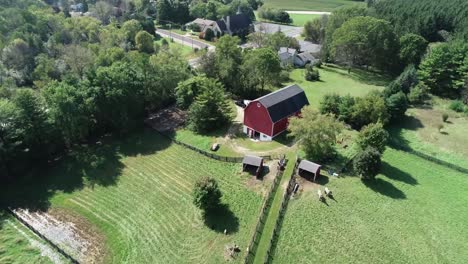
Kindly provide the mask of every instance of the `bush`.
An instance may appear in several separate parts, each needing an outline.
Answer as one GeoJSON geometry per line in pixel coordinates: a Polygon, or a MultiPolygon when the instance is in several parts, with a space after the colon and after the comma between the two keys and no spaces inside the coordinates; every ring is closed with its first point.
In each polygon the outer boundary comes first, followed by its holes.
{"type": "Polygon", "coordinates": [[[419,104],[424,103],[424,102],[428,96],[428,90],[427,86],[421,83],[411,88],[410,91],[407,96],[408,97],[408,101],[412,104],[419,104]]]}
{"type": "Polygon", "coordinates": [[[392,120],[396,120],[404,115],[406,111],[408,108],[408,103],[405,95],[402,91],[398,93],[394,94],[387,98],[386,103],[388,110],[392,120]]]}
{"type": "Polygon", "coordinates": [[[212,29],[208,28],[205,32],[204,37],[204,39],[208,41],[212,41],[215,36],[215,35],[212,29]]]}
{"type": "Polygon", "coordinates": [[[379,92],[372,92],[364,97],[359,97],[355,98],[355,102],[351,110],[352,111],[351,116],[349,123],[351,124],[353,128],[358,129],[362,128],[362,127],[371,123],[375,123],[380,122],[385,125],[389,121],[390,115],[384,99],[379,92]]]}
{"type": "Polygon", "coordinates": [[[443,122],[447,122],[448,118],[449,117],[447,113],[443,113],[442,116],[442,118],[443,122]]]}
{"type": "Polygon", "coordinates": [[[219,205],[221,200],[222,194],[215,179],[208,177],[204,177],[196,181],[193,191],[193,203],[199,208],[205,211],[215,208],[219,205]]]}
{"type": "Polygon", "coordinates": [[[258,16],[263,19],[264,19],[281,23],[289,24],[292,23],[292,20],[287,12],[277,9],[264,6],[262,6],[258,11],[258,16]]]}
{"type": "Polygon", "coordinates": [[[290,72],[286,70],[282,70],[280,73],[279,80],[281,82],[286,82],[290,80],[290,72]]]}
{"type": "Polygon", "coordinates": [[[385,150],[388,138],[389,138],[389,134],[383,127],[382,123],[378,123],[374,124],[370,124],[362,129],[361,130],[358,136],[357,141],[358,146],[363,150],[369,147],[373,147],[381,153],[383,153],[385,150]]]}
{"type": "Polygon", "coordinates": [[[463,112],[464,110],[464,106],[463,102],[462,102],[458,100],[454,100],[454,102],[453,100],[449,106],[449,110],[450,109],[456,112],[463,112]]]}
{"type": "Polygon", "coordinates": [[[169,44],[167,40],[163,38],[161,41],[161,45],[164,47],[165,45],[167,47],[169,44]]]}
{"type": "Polygon", "coordinates": [[[320,104],[319,109],[322,114],[334,114],[337,118],[340,114],[339,110],[342,100],[341,96],[337,94],[326,94],[320,102],[320,104]]]}
{"type": "Polygon", "coordinates": [[[353,167],[355,172],[363,179],[374,179],[379,172],[381,167],[381,153],[376,149],[372,147],[369,147],[364,150],[358,153],[355,157],[353,161],[353,167]]]}
{"type": "Polygon", "coordinates": [[[305,74],[305,79],[308,81],[316,81],[320,80],[320,76],[319,71],[313,68],[313,65],[309,64],[307,64],[305,68],[306,69],[305,74]]]}
{"type": "Polygon", "coordinates": [[[188,28],[191,30],[195,32],[200,32],[201,30],[198,24],[191,23],[193,24],[189,24],[188,28]]]}

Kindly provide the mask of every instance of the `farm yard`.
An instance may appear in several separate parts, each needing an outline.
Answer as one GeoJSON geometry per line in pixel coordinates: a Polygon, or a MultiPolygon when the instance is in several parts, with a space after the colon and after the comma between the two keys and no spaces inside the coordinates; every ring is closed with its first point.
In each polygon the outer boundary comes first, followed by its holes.
{"type": "Polygon", "coordinates": [[[468,179],[465,174],[395,149],[387,149],[383,159],[383,169],[374,182],[365,184],[357,177],[347,176],[343,178],[329,178],[325,176],[322,180],[334,193],[334,199],[326,199],[326,203],[317,202],[317,185],[308,182],[307,188],[290,200],[276,247],[272,263],[307,263],[311,262],[340,263],[349,261],[366,263],[465,263],[468,259],[468,233],[462,224],[468,216],[466,189],[468,179]]]}
{"type": "Polygon", "coordinates": [[[363,2],[348,0],[293,0],[289,1],[281,0],[266,0],[265,5],[276,8],[290,11],[323,11],[330,12],[337,8],[354,5],[364,5],[363,2]]]}
{"type": "Polygon", "coordinates": [[[33,184],[29,186],[31,193],[21,201],[15,201],[17,206],[55,210],[60,215],[70,215],[83,218],[82,228],[93,226],[98,232],[95,236],[103,238],[95,241],[105,254],[94,261],[110,263],[130,262],[147,263],[183,263],[190,262],[221,263],[224,258],[224,247],[233,244],[239,245],[241,251],[237,261],[241,259],[250,240],[263,199],[264,190],[268,188],[269,184],[252,183],[247,175],[240,173],[240,165],[214,161],[177,145],[172,145],[169,141],[153,132],[147,132],[131,136],[123,141],[110,141],[101,147],[104,153],[115,151],[113,158],[107,157],[105,163],[95,170],[80,169],[77,161],[72,159],[65,160],[45,175],[39,176],[48,181],[43,184],[44,190],[33,184]],[[206,175],[213,177],[218,181],[223,195],[222,200],[223,206],[215,216],[209,215],[205,219],[192,203],[192,186],[196,179],[206,175]],[[108,181],[94,184],[81,178],[84,174],[91,176],[98,173],[102,177],[108,177],[108,181]],[[54,186],[54,191],[46,190],[47,186],[54,186]],[[228,235],[222,234],[225,228],[228,235]],[[68,181],[65,187],[63,181],[68,181]]]}

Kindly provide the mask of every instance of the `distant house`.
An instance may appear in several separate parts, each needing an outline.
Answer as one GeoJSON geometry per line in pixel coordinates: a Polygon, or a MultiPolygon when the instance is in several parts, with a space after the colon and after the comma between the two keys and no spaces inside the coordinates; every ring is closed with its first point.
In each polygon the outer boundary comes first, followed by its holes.
{"type": "Polygon", "coordinates": [[[318,61],[313,55],[307,52],[303,52],[298,54],[297,54],[294,59],[294,65],[299,67],[303,67],[307,64],[310,63],[314,64],[317,60],[318,61]]]}
{"type": "Polygon", "coordinates": [[[281,47],[278,52],[278,54],[280,61],[282,67],[285,67],[289,65],[293,65],[294,64],[295,58],[297,55],[297,50],[292,48],[285,47],[281,47]]]}
{"type": "Polygon", "coordinates": [[[232,15],[224,17],[216,22],[219,28],[224,34],[235,35],[246,35],[252,31],[254,30],[253,27],[252,21],[248,15],[244,14],[243,14],[238,11],[237,15],[232,15]]]}
{"type": "Polygon", "coordinates": [[[198,18],[193,21],[185,25],[187,25],[188,26],[193,24],[197,25],[200,29],[200,32],[206,32],[207,29],[211,29],[215,34],[216,35],[221,34],[222,32],[218,25],[216,21],[206,19],[198,18]]]}
{"type": "Polygon", "coordinates": [[[302,88],[295,84],[283,88],[254,100],[250,102],[244,110],[243,131],[246,134],[251,138],[255,138],[261,141],[270,141],[276,136],[283,132],[287,129],[290,117],[297,116],[299,115],[303,107],[309,104],[309,102],[302,88]]]}

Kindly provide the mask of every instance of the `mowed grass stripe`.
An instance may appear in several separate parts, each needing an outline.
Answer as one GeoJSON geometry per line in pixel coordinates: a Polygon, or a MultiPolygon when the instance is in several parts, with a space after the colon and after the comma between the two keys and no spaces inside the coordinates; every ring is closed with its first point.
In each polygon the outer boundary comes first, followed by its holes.
{"type": "MultiPolygon", "coordinates": [[[[104,186],[96,183],[93,188],[80,186],[68,192],[57,191],[50,200],[51,206],[65,208],[94,224],[105,237],[107,252],[111,255],[104,258],[111,263],[220,263],[224,261],[225,246],[235,244],[245,249],[251,237],[264,196],[258,191],[251,190],[246,184],[247,177],[240,173],[240,165],[216,161],[203,156],[198,153],[170,143],[159,135],[148,131],[132,135],[123,141],[109,139],[106,146],[96,146],[98,155],[102,155],[101,149],[117,152],[109,155],[109,162],[95,170],[89,169],[83,172],[94,177],[105,176],[116,180],[104,186]],[[207,226],[201,212],[192,202],[192,191],[195,181],[204,176],[211,176],[217,180],[223,193],[222,202],[232,211],[222,220],[214,220],[214,226],[207,226]],[[228,228],[228,236],[222,233],[224,227],[228,228]],[[120,166],[114,170],[110,166],[120,166]]],[[[59,181],[65,179],[70,169],[83,168],[77,159],[69,157],[46,173],[52,174],[51,181],[59,181]]],[[[244,249],[234,264],[241,262],[245,254],[244,249]]],[[[76,176],[81,176],[79,171],[76,176]]]]}
{"type": "MultiPolygon", "coordinates": [[[[128,226],[132,227],[130,232],[130,236],[132,240],[140,242],[145,242],[152,246],[150,247],[145,247],[147,252],[140,252],[142,248],[138,248],[134,253],[136,258],[141,259],[141,257],[145,257],[146,261],[152,261],[151,257],[158,247],[159,248],[164,245],[168,241],[160,241],[164,239],[160,239],[161,235],[155,233],[156,229],[151,228],[147,225],[143,226],[141,221],[134,220],[133,212],[129,210],[123,210],[125,213],[122,215],[116,215],[117,221],[122,226],[128,226]]],[[[120,211],[124,207],[133,207],[123,205],[115,200],[109,200],[109,198],[102,196],[100,196],[99,204],[105,205],[105,208],[110,208],[111,204],[118,203],[118,208],[120,211]]],[[[106,209],[95,206],[96,210],[102,211],[106,209]]],[[[96,198],[88,197],[87,196],[82,199],[89,199],[92,201],[96,198]]],[[[155,224],[155,228],[159,227],[161,230],[161,226],[156,226],[155,224]]],[[[168,262],[171,259],[167,259],[168,262]]],[[[90,202],[89,200],[86,201],[90,202]]]]}

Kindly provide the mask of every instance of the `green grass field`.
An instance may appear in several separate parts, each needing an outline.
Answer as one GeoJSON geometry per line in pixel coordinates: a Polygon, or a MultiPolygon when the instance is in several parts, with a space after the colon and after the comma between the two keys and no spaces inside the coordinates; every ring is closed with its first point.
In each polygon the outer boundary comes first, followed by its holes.
{"type": "Polygon", "coordinates": [[[325,204],[317,201],[316,184],[304,191],[290,201],[282,227],[275,252],[273,263],[343,263],[347,262],[362,263],[466,263],[468,259],[468,231],[465,226],[468,215],[467,175],[433,163],[410,154],[392,149],[386,149],[382,172],[373,183],[364,184],[358,177],[348,177],[336,179],[321,179],[334,193],[335,200],[327,199],[325,204]]]}
{"type": "Polygon", "coordinates": [[[353,5],[364,5],[364,2],[349,0],[292,0],[288,1],[284,0],[266,0],[265,5],[277,8],[286,10],[299,11],[325,11],[330,12],[337,8],[353,5]]]}
{"type": "Polygon", "coordinates": [[[85,218],[95,226],[105,237],[105,248],[109,253],[103,260],[107,263],[219,263],[224,262],[224,249],[226,245],[236,243],[242,250],[236,262],[240,262],[245,254],[245,249],[252,236],[263,199],[263,191],[268,188],[268,184],[250,187],[247,183],[250,176],[242,174],[240,165],[215,161],[170,142],[153,131],[147,132],[131,136],[122,141],[110,141],[91,153],[98,156],[104,153],[106,161],[95,170],[82,168],[82,164],[70,158],[62,162],[49,171],[48,175],[36,176],[42,178],[43,184],[22,184],[21,196],[17,192],[16,197],[23,197],[25,201],[15,200],[16,204],[68,210],[85,218]],[[201,213],[192,203],[191,193],[194,181],[203,176],[211,176],[217,180],[223,194],[222,202],[224,206],[214,214],[210,214],[204,218],[201,213]],[[98,184],[91,187],[80,178],[85,174],[96,180],[98,184]],[[225,228],[228,232],[227,236],[223,234],[225,228]]]}
{"type": "Polygon", "coordinates": [[[297,69],[293,70],[290,76],[291,82],[297,84],[304,89],[310,104],[314,107],[318,108],[321,98],[325,95],[331,93],[336,93],[342,95],[363,96],[373,90],[382,90],[386,84],[391,80],[388,77],[355,69],[349,74],[344,69],[331,65],[329,66],[323,66],[319,69],[320,75],[320,81],[314,82],[306,81],[304,77],[304,69],[297,69]]]}
{"type": "MultiPolygon", "coordinates": [[[[191,59],[196,57],[199,56],[199,55],[192,50],[191,47],[174,42],[171,42],[169,38],[162,38],[154,42],[157,43],[161,46],[162,46],[162,40],[165,39],[166,39],[169,44],[169,48],[173,50],[176,50],[176,52],[179,52],[181,56],[187,59],[191,59]]],[[[200,53],[199,53],[200,55],[202,54],[200,53]]]]}
{"type": "Polygon", "coordinates": [[[311,14],[289,14],[291,18],[293,21],[292,25],[296,26],[303,27],[307,21],[311,21],[317,18],[321,17],[321,15],[311,14]]]}
{"type": "MultiPolygon", "coordinates": [[[[49,250],[54,251],[50,248],[33,233],[26,228],[14,218],[6,214],[4,214],[0,210],[0,263],[39,263],[37,264],[53,263],[51,259],[46,256],[42,256],[38,245],[40,245],[49,250]]],[[[64,259],[56,252],[57,259],[66,263],[64,259]]]]}

